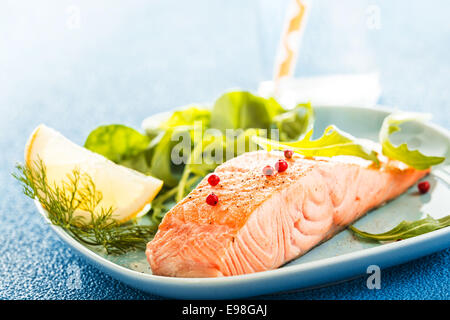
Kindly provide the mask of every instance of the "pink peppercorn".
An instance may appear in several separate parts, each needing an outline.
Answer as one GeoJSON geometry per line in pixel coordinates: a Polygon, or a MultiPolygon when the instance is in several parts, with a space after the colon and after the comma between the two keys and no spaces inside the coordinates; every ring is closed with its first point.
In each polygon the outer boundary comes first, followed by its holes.
{"type": "Polygon", "coordinates": [[[284,149],[284,154],[285,158],[290,159],[291,159],[293,155],[293,151],[288,149],[286,149],[285,151],[284,149]]]}
{"type": "Polygon", "coordinates": [[[418,184],[418,189],[421,194],[424,194],[428,192],[430,188],[430,183],[427,181],[423,181],[418,184]]]}
{"type": "Polygon", "coordinates": [[[263,174],[267,176],[270,176],[274,174],[274,170],[273,167],[268,165],[269,166],[265,166],[263,169],[263,174]]]}
{"type": "Polygon", "coordinates": [[[218,196],[213,193],[212,193],[208,195],[206,199],[206,203],[212,206],[213,206],[217,205],[218,201],[218,196]]]}
{"type": "Polygon", "coordinates": [[[219,176],[215,174],[211,174],[208,178],[208,183],[212,186],[216,186],[220,181],[220,180],[219,176]]]}
{"type": "Polygon", "coordinates": [[[285,160],[281,159],[277,161],[275,165],[275,169],[279,172],[283,172],[287,170],[288,166],[288,164],[285,160]]]}

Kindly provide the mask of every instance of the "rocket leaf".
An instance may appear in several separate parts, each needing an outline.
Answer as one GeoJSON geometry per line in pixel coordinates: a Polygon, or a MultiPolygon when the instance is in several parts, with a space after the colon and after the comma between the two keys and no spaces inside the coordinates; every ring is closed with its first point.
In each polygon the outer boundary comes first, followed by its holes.
{"type": "Polygon", "coordinates": [[[386,232],[378,234],[374,234],[362,231],[358,229],[353,226],[349,226],[349,229],[353,232],[359,237],[365,239],[379,241],[393,241],[405,239],[413,237],[433,231],[446,227],[450,226],[450,214],[440,219],[435,219],[428,215],[426,218],[415,221],[403,221],[392,229],[386,232]]]}
{"type": "Polygon", "coordinates": [[[294,142],[280,142],[260,137],[254,136],[253,141],[265,149],[269,150],[274,149],[278,150],[291,149],[295,152],[307,156],[314,156],[331,157],[341,155],[355,156],[372,161],[378,164],[379,162],[376,152],[365,147],[359,140],[331,125],[326,128],[322,136],[316,140],[311,140],[313,130],[310,130],[301,140],[294,142]]]}
{"type": "Polygon", "coordinates": [[[410,121],[423,121],[427,119],[426,115],[415,113],[394,113],[385,118],[379,134],[379,139],[382,146],[382,153],[388,158],[400,161],[419,170],[425,170],[444,161],[445,157],[427,156],[416,150],[410,150],[405,142],[398,146],[394,146],[389,139],[389,137],[392,133],[400,131],[400,124],[410,121]]]}

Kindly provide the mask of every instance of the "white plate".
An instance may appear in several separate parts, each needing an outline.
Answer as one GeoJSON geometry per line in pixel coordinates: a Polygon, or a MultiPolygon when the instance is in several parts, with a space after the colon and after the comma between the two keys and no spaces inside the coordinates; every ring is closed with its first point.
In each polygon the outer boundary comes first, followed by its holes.
{"type": "MultiPolygon", "coordinates": [[[[175,278],[152,275],[143,250],[117,256],[107,255],[99,249],[86,246],[76,241],[62,229],[52,225],[56,233],[69,245],[102,271],[127,284],[150,293],[173,298],[200,299],[216,299],[248,297],[287,290],[317,286],[365,274],[369,265],[377,265],[382,268],[402,263],[446,248],[450,246],[450,227],[439,230],[413,238],[387,244],[380,244],[359,240],[346,230],[299,258],[278,269],[246,275],[217,278],[175,278]]],[[[403,220],[414,220],[422,218],[427,214],[437,218],[450,214],[450,167],[447,160],[445,164],[433,169],[431,175],[426,178],[431,184],[430,193],[420,196],[414,188],[382,207],[372,211],[354,224],[359,228],[371,232],[380,232],[388,230],[403,220]]],[[[332,124],[358,137],[376,140],[381,123],[390,110],[385,108],[325,107],[316,107],[316,132],[322,132],[327,125],[332,124]]],[[[447,130],[431,124],[419,124],[412,129],[421,134],[412,142],[430,154],[443,155],[450,160],[450,135],[447,130]]],[[[47,219],[45,211],[37,201],[38,211],[47,219]]]]}

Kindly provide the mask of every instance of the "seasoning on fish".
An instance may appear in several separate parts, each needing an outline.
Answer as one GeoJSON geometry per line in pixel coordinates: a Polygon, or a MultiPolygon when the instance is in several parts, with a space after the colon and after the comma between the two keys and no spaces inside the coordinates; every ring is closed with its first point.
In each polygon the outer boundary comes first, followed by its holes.
{"type": "Polygon", "coordinates": [[[279,172],[283,172],[287,170],[288,166],[288,164],[285,160],[281,159],[277,161],[275,165],[275,169],[279,172]]]}
{"type": "Polygon", "coordinates": [[[293,153],[293,150],[287,149],[285,150],[284,151],[284,155],[286,159],[291,159],[293,155],[294,151],[293,153]]]}
{"type": "Polygon", "coordinates": [[[208,178],[208,183],[212,186],[216,186],[220,181],[220,180],[219,176],[215,174],[211,174],[208,178]]]}
{"type": "Polygon", "coordinates": [[[264,167],[263,170],[263,174],[267,176],[270,176],[274,174],[274,168],[272,166],[268,165],[264,167]]]}
{"type": "Polygon", "coordinates": [[[212,193],[208,195],[206,199],[207,204],[211,205],[212,206],[216,206],[218,202],[218,196],[213,193],[212,193]]]}

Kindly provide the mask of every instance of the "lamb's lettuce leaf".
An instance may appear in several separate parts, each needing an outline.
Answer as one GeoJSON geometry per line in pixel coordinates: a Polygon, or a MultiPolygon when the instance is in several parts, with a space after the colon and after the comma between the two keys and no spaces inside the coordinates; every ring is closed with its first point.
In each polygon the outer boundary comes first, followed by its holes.
{"type": "Polygon", "coordinates": [[[265,98],[254,95],[246,91],[236,91],[226,93],[217,99],[213,107],[211,115],[211,127],[224,131],[228,129],[242,129],[255,128],[270,129],[273,122],[273,118],[277,115],[286,111],[274,98],[265,98]]]}
{"type": "Polygon", "coordinates": [[[439,164],[445,160],[445,157],[427,156],[416,150],[410,150],[407,144],[403,143],[398,146],[396,146],[390,141],[389,136],[395,132],[401,131],[400,125],[406,122],[413,121],[417,121],[422,122],[428,120],[429,116],[417,113],[394,113],[385,118],[380,131],[379,136],[380,143],[382,146],[382,153],[388,158],[400,161],[410,166],[419,170],[424,170],[430,168],[431,166],[439,164]]]}
{"type": "Polygon", "coordinates": [[[207,109],[194,106],[192,106],[181,110],[174,111],[170,117],[164,122],[160,123],[159,128],[164,130],[168,130],[178,126],[189,126],[194,125],[195,122],[201,122],[203,126],[208,126],[210,121],[211,111],[207,109]]]}
{"type": "Polygon", "coordinates": [[[149,136],[153,137],[157,135],[162,131],[174,129],[175,127],[184,126],[192,126],[196,122],[201,122],[203,126],[207,127],[209,125],[211,116],[211,112],[208,108],[192,105],[170,113],[169,112],[157,114],[148,118],[144,120],[143,125],[144,130],[149,136]]]}

